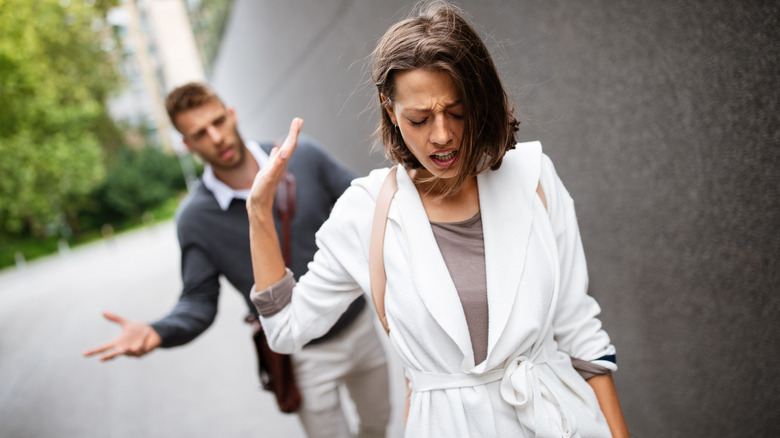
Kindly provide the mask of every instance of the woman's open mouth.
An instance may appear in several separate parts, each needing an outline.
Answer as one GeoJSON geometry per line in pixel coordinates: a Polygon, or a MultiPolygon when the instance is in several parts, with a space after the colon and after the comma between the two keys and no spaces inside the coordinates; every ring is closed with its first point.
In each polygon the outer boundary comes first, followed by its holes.
{"type": "Polygon", "coordinates": [[[458,149],[451,149],[449,150],[435,153],[430,155],[433,164],[440,168],[444,169],[448,168],[454,164],[457,159],[458,155],[458,149]]]}

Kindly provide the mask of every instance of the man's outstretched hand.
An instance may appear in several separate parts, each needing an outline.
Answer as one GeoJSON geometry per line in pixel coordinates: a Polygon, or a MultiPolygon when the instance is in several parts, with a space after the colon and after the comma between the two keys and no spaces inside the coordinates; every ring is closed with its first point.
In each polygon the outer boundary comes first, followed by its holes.
{"type": "Polygon", "coordinates": [[[152,351],[161,344],[161,339],[158,333],[147,323],[140,321],[126,319],[109,312],[104,312],[103,315],[106,319],[120,325],[121,331],[119,335],[111,341],[102,345],[84,352],[84,357],[89,357],[100,353],[104,353],[98,359],[104,361],[110,360],[120,355],[125,355],[135,357],[140,357],[152,351]]]}

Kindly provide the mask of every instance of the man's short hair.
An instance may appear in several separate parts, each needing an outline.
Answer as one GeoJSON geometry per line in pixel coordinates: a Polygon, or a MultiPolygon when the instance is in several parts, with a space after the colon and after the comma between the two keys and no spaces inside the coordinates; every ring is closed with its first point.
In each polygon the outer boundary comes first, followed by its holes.
{"type": "Polygon", "coordinates": [[[166,109],[172,124],[176,127],[175,117],[179,114],[186,111],[200,106],[211,101],[217,101],[222,103],[221,99],[209,88],[205,84],[194,82],[190,82],[176,88],[169,93],[165,101],[166,109]]]}

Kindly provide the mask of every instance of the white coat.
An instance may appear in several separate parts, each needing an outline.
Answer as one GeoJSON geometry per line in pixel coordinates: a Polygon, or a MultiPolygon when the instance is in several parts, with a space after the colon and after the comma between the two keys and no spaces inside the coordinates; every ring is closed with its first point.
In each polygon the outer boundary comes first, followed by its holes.
{"type": "MultiPolygon", "coordinates": [[[[456,290],[440,252],[416,188],[405,170],[397,171],[398,190],[389,210],[384,249],[387,284],[385,302],[391,343],[398,352],[413,390],[406,432],[407,437],[607,437],[611,436],[592,389],[571,365],[570,357],[593,361],[615,351],[596,316],[601,308],[587,293],[587,270],[572,200],[538,142],[518,144],[516,149],[507,153],[499,171],[487,171],[477,177],[484,238],[489,324],[487,359],[475,365],[465,316],[456,290]],[[547,204],[547,210],[535,192],[541,182],[547,204]]],[[[273,316],[262,319],[271,347],[282,352],[296,352],[308,341],[324,333],[357,295],[370,291],[368,261],[369,238],[376,196],[389,169],[378,169],[365,178],[357,179],[338,201],[330,217],[317,234],[318,251],[307,272],[296,285],[290,304],[273,316]]],[[[598,361],[600,365],[615,369],[614,363],[598,361]]]]}

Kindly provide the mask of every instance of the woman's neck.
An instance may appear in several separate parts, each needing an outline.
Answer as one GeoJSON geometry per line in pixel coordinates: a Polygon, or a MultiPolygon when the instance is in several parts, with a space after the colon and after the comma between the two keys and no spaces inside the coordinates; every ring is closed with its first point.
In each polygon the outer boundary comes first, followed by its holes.
{"type": "Polygon", "coordinates": [[[458,191],[446,197],[442,196],[441,181],[436,180],[430,181],[419,175],[412,175],[415,184],[429,220],[433,222],[459,222],[473,217],[479,210],[479,196],[476,176],[468,178],[458,191]]]}

